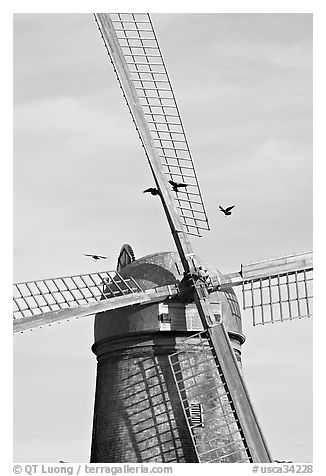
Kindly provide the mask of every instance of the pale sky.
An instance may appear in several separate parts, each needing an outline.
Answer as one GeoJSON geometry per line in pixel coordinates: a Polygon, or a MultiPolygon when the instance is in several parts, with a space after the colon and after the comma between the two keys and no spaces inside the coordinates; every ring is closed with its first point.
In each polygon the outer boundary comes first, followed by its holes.
{"type": "MultiPolygon", "coordinates": [[[[312,14],[153,14],[152,18],[181,113],[212,230],[191,241],[202,258],[224,272],[238,271],[241,264],[312,249],[312,14]],[[219,205],[237,205],[231,218],[227,220],[217,211],[219,205]]],[[[91,14],[16,14],[14,20],[14,282],[113,269],[121,244],[131,243],[137,257],[156,252],[174,249],[159,201],[141,193],[154,182],[96,25],[91,14]],[[91,262],[82,253],[97,253],[111,257],[104,264],[91,262]]],[[[96,368],[96,360],[90,349],[93,342],[93,318],[86,318],[18,335],[14,338],[14,460],[28,462],[89,461],[96,368]]],[[[312,326],[310,320],[252,329],[249,317],[243,314],[243,324],[247,340],[243,347],[243,363],[246,382],[264,434],[274,458],[303,462],[312,461],[312,326]]]]}

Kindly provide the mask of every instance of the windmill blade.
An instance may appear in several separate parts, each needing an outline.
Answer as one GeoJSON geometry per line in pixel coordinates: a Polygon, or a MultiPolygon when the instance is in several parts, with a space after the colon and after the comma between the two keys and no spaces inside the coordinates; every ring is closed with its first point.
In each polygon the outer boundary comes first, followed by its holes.
{"type": "MultiPolygon", "coordinates": [[[[209,226],[192,158],[175,98],[149,14],[141,14],[99,13],[94,16],[97,22],[134,121],[139,135],[149,158],[155,157],[161,169],[161,173],[169,180],[189,184],[186,188],[179,189],[177,193],[173,193],[173,199],[179,216],[188,233],[200,236],[200,230],[208,230],[209,226]]],[[[171,201],[171,188],[169,185],[166,190],[170,195],[171,201]]]]}
{"type": "Polygon", "coordinates": [[[242,285],[243,309],[251,309],[254,326],[312,316],[313,252],[306,252],[258,262],[240,266],[242,271],[224,275],[222,284],[218,286],[218,290],[222,291],[234,286],[242,285]]]}
{"type": "Polygon", "coordinates": [[[102,272],[41,280],[14,284],[14,318],[13,325],[15,333],[73,318],[84,317],[98,313],[128,306],[149,304],[162,301],[179,293],[176,285],[159,287],[144,291],[133,278],[123,278],[115,271],[102,272]]]}
{"type": "Polygon", "coordinates": [[[263,439],[257,441],[254,437],[260,430],[252,409],[246,389],[239,378],[240,371],[237,365],[229,366],[227,336],[225,331],[220,335],[219,344],[222,357],[218,358],[214,350],[214,345],[208,332],[204,331],[185,339],[180,349],[169,357],[171,367],[195,450],[200,463],[249,463],[266,460],[266,445],[263,439]],[[199,408],[194,416],[193,407],[199,408]],[[208,358],[207,348],[212,351],[208,358]],[[228,373],[228,383],[224,375],[228,373]],[[205,426],[205,431],[201,431],[201,426],[205,426]]]}
{"type": "Polygon", "coordinates": [[[231,405],[235,409],[241,430],[248,442],[248,451],[253,462],[270,462],[271,458],[259,427],[253,410],[226,331],[223,323],[217,320],[209,300],[208,285],[195,277],[199,270],[187,233],[199,235],[200,229],[208,229],[207,219],[200,193],[196,176],[174,97],[149,16],[145,14],[107,14],[94,14],[97,22],[146,153],[167,218],[184,269],[186,286],[195,303],[204,328],[208,333],[213,351],[221,365],[222,377],[228,386],[231,405]],[[182,191],[172,192],[169,180],[180,182],[191,184],[182,191]],[[167,140],[159,135],[169,131],[167,140]],[[174,127],[178,127],[177,134],[173,133],[174,127]],[[181,135],[180,142],[176,135],[181,135]]]}

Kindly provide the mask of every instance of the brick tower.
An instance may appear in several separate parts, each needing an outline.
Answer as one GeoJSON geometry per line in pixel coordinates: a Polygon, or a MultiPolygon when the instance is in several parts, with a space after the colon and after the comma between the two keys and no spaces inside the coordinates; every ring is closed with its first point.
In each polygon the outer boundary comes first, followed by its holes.
{"type": "MultiPolygon", "coordinates": [[[[167,304],[153,304],[143,307],[136,306],[97,314],[95,320],[95,340],[92,349],[97,358],[97,372],[91,455],[92,463],[155,462],[197,462],[193,439],[188,428],[168,356],[179,351],[182,356],[185,342],[191,341],[191,359],[208,370],[199,375],[199,385],[204,393],[209,394],[209,377],[212,372],[206,365],[206,348],[201,345],[197,333],[203,330],[195,305],[171,301],[167,304]]],[[[147,256],[133,262],[119,272],[124,278],[132,276],[144,290],[181,281],[183,276],[181,263],[177,253],[165,252],[147,256]]],[[[211,293],[210,298],[215,313],[222,314],[238,362],[241,356],[241,344],[245,341],[242,332],[239,304],[232,289],[226,293],[211,293]]],[[[194,399],[189,404],[189,410],[194,412],[193,417],[198,422],[194,437],[199,440],[209,429],[209,423],[201,424],[201,405],[194,399]]],[[[219,276],[219,271],[208,268],[209,275],[219,276]]],[[[207,411],[217,415],[223,410],[211,408],[207,411]]],[[[206,453],[211,454],[211,446],[207,446],[206,453]]],[[[232,462],[231,458],[224,462],[232,462]]],[[[187,371],[182,374],[186,377],[187,371]]],[[[223,402],[223,397],[218,401],[223,402]]]]}

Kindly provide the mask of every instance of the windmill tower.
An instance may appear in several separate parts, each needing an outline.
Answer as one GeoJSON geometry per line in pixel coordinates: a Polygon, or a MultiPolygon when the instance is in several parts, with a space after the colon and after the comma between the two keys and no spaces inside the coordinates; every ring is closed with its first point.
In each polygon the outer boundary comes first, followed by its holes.
{"type": "MultiPolygon", "coordinates": [[[[186,304],[177,300],[172,300],[166,304],[156,303],[143,309],[131,308],[98,314],[95,319],[95,341],[93,349],[98,361],[91,462],[135,462],[139,461],[176,462],[198,462],[196,451],[206,451],[204,460],[209,461],[214,458],[215,425],[222,420],[225,424],[221,434],[232,456],[224,457],[223,462],[235,462],[238,454],[233,455],[235,450],[244,451],[239,443],[229,444],[227,422],[234,426],[234,436],[237,429],[232,420],[225,417],[228,407],[226,396],[220,389],[217,399],[216,394],[221,383],[217,377],[214,363],[211,358],[196,307],[193,303],[186,304]],[[178,393],[179,387],[180,397],[186,399],[185,416],[178,393]],[[212,394],[204,411],[206,394],[212,394]],[[172,359],[174,372],[168,359],[172,359]],[[175,377],[178,383],[178,389],[175,384],[175,377]],[[208,418],[204,421],[205,412],[208,418]]],[[[122,277],[138,276],[137,282],[145,289],[164,287],[165,283],[175,285],[183,279],[181,271],[182,265],[176,253],[166,252],[147,256],[131,263],[120,270],[122,277]]],[[[232,288],[226,293],[213,292],[209,298],[215,314],[219,319],[223,308],[223,318],[236,356],[239,362],[241,358],[241,345],[244,341],[241,326],[240,309],[232,288]]],[[[123,258],[128,248],[126,244],[119,255],[123,258]]],[[[211,270],[209,275],[218,277],[217,271],[211,270]]]]}
{"type": "Polygon", "coordinates": [[[145,150],[159,195],[176,245],[178,256],[161,254],[121,266],[115,271],[15,284],[15,332],[73,317],[97,314],[96,318],[94,351],[98,359],[98,375],[94,419],[92,461],[106,461],[107,454],[114,461],[136,461],[267,462],[271,458],[246,390],[237,359],[243,339],[236,300],[231,298],[233,286],[243,286],[244,306],[252,309],[255,324],[273,322],[311,315],[311,294],[309,289],[313,257],[308,253],[242,266],[239,272],[223,275],[207,268],[193,252],[188,236],[209,227],[196,175],[179,113],[150,19],[147,15],[96,14],[96,18],[145,150]],[[160,389],[157,403],[148,383],[151,378],[160,389]],[[147,264],[158,266],[157,277],[153,271],[148,276],[141,271],[147,264]],[[176,191],[168,182],[172,180],[188,186],[176,191]],[[111,428],[115,428],[116,448],[109,434],[111,428]],[[126,400],[131,386],[132,402],[126,400]],[[118,447],[126,443],[125,454],[118,447]],[[207,387],[207,380],[213,381],[213,387],[207,387]],[[136,383],[131,383],[134,374],[136,383]]]}

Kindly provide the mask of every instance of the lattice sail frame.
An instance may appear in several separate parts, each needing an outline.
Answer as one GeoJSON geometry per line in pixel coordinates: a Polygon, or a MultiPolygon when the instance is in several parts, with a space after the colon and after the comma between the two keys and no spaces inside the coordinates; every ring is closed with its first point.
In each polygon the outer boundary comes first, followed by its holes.
{"type": "Polygon", "coordinates": [[[312,311],[313,301],[312,290],[313,270],[302,270],[261,279],[245,281],[242,286],[243,306],[244,310],[251,310],[253,322],[253,326],[264,325],[270,323],[283,322],[288,320],[299,319],[312,316],[312,311]]]}
{"type": "Polygon", "coordinates": [[[176,384],[186,420],[197,456],[200,463],[248,463],[253,462],[248,445],[241,428],[224,375],[208,333],[204,331],[196,334],[184,340],[181,349],[169,356],[170,365],[176,384]],[[191,409],[192,404],[200,404],[202,411],[201,420],[199,424],[192,420],[191,409]]]}
{"type": "Polygon", "coordinates": [[[14,333],[21,332],[75,318],[85,317],[104,312],[131,306],[141,306],[161,302],[176,296],[179,292],[178,286],[174,284],[155,287],[144,291],[133,277],[124,278],[116,271],[104,271],[101,272],[40,280],[14,284],[14,318],[13,323],[14,333]]]}
{"type": "Polygon", "coordinates": [[[131,293],[144,292],[138,283],[132,278],[123,278],[120,274],[115,271],[101,272],[40,280],[18,283],[14,284],[14,311],[13,313],[14,319],[21,319],[47,313],[80,306],[100,301],[101,300],[126,295],[131,293]]]}
{"type": "Polygon", "coordinates": [[[312,316],[313,300],[313,252],[305,252],[242,265],[240,272],[223,275],[223,283],[217,287],[221,292],[231,286],[242,286],[243,309],[251,311],[254,326],[299,319],[312,316]]]}
{"type": "MultiPolygon", "coordinates": [[[[137,14],[131,13],[125,14],[114,13],[110,14],[95,14],[95,18],[98,23],[96,15],[110,18],[128,71],[134,94],[139,102],[152,140],[155,146],[167,180],[188,184],[188,187],[173,193],[177,211],[186,230],[190,234],[200,236],[200,230],[209,230],[209,225],[192,158],[179,111],[165,65],[150,17],[147,13],[137,14]]],[[[122,89],[123,87],[116,69],[114,68],[122,89]]],[[[113,66],[114,66],[114,58],[110,55],[113,66]]],[[[137,130],[139,126],[135,123],[137,130]]]]}

